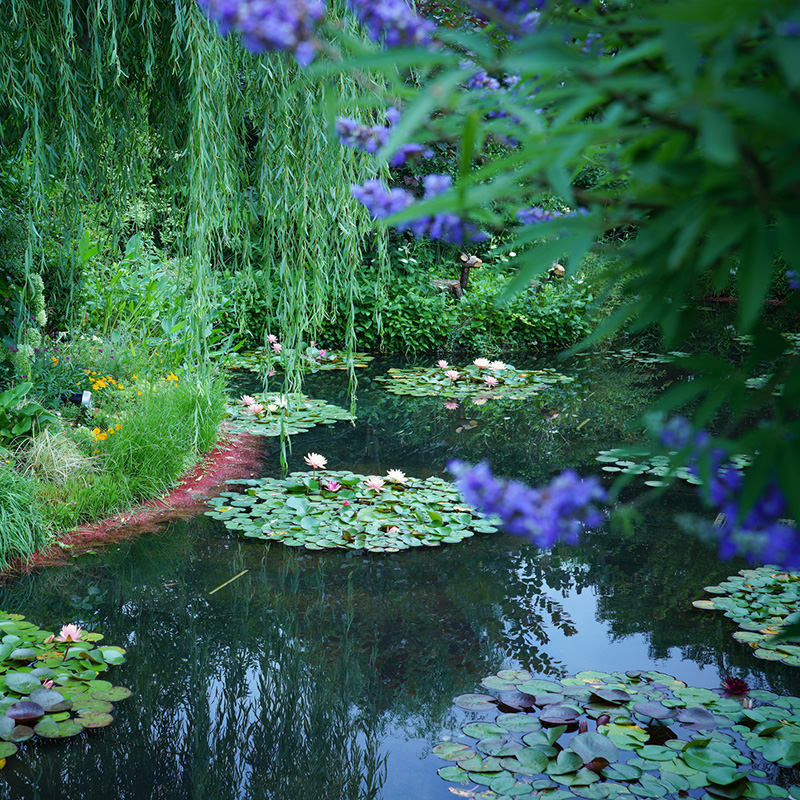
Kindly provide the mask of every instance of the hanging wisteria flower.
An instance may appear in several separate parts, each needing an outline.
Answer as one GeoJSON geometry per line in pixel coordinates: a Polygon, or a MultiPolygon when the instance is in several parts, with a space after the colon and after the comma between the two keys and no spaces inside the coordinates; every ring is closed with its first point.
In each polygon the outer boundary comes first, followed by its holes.
{"type": "Polygon", "coordinates": [[[327,459],[318,453],[310,452],[304,458],[305,463],[315,471],[318,469],[323,469],[327,463],[327,459]]]}
{"type": "Polygon", "coordinates": [[[800,568],[800,532],[796,526],[784,518],[788,511],[788,505],[783,490],[774,478],[769,481],[752,507],[746,513],[741,507],[740,500],[744,478],[741,469],[727,459],[724,450],[714,447],[710,435],[705,431],[694,432],[687,419],[676,417],[668,421],[662,428],[660,439],[664,446],[689,451],[689,469],[697,477],[705,477],[706,468],[709,476],[708,487],[699,487],[700,494],[720,512],[716,522],[708,533],[718,542],[720,556],[725,559],[740,554],[751,562],[773,563],[789,569],[800,568]]]}
{"type": "Polygon", "coordinates": [[[456,484],[467,502],[485,514],[498,516],[506,532],[528,538],[540,547],[550,547],[559,541],[574,545],[583,529],[601,525],[604,519],[596,504],[607,500],[606,492],[595,477],[581,479],[575,472],[568,470],[555,478],[549,485],[536,489],[517,481],[506,481],[495,479],[486,461],[474,466],[453,459],[447,467],[456,477],[456,484]]]}
{"type": "Polygon", "coordinates": [[[491,362],[488,359],[480,357],[482,358],[477,358],[473,360],[473,365],[479,368],[489,368],[491,362]]]}
{"type": "Polygon", "coordinates": [[[414,197],[410,192],[397,188],[389,189],[382,184],[380,180],[372,179],[367,181],[362,185],[351,185],[351,191],[354,197],[368,210],[372,217],[378,219],[387,217],[400,211],[414,203],[414,197]]]}
{"type": "Polygon", "coordinates": [[[366,479],[363,484],[366,489],[376,492],[381,491],[384,487],[385,483],[383,479],[377,476],[371,476],[366,479]]]}
{"type": "Polygon", "coordinates": [[[301,66],[306,66],[313,60],[317,47],[314,30],[326,14],[325,0],[197,0],[198,4],[211,20],[217,23],[223,35],[233,31],[241,34],[243,43],[251,52],[258,53],[276,50],[291,51],[301,66]]]}
{"type": "Polygon", "coordinates": [[[445,360],[438,360],[436,366],[440,368],[447,368],[449,365],[447,361],[445,360]]]}
{"type": "Polygon", "coordinates": [[[454,381],[458,379],[460,376],[457,370],[449,370],[445,372],[445,377],[449,378],[454,381]]]}
{"type": "MultiPolygon", "coordinates": [[[[388,142],[392,127],[399,121],[400,115],[396,108],[390,107],[386,113],[387,125],[365,125],[352,118],[338,117],[336,123],[336,131],[340,144],[371,154],[376,154],[388,142]]],[[[415,143],[407,143],[400,146],[390,158],[389,162],[391,166],[399,166],[409,159],[418,156],[433,158],[433,150],[423,145],[415,143]]]]}
{"type": "Polygon", "coordinates": [[[800,289],[800,275],[797,271],[791,270],[787,270],[786,275],[788,283],[789,289],[796,290],[800,289]]]}
{"type": "Polygon", "coordinates": [[[540,12],[546,5],[546,0],[468,0],[467,5],[480,16],[505,28],[530,32],[536,30],[541,18],[540,12]]]}
{"type": "Polygon", "coordinates": [[[404,484],[409,480],[403,471],[396,469],[391,469],[387,471],[387,479],[391,482],[400,484],[404,484]]]}
{"type": "Polygon", "coordinates": [[[82,633],[82,628],[74,624],[65,624],[61,629],[59,634],[55,637],[55,641],[62,642],[76,642],[80,640],[82,633]]]}
{"type": "Polygon", "coordinates": [[[430,42],[435,25],[417,14],[405,0],[348,0],[348,5],[365,28],[369,37],[376,41],[382,41],[388,46],[426,45],[430,42]]]}

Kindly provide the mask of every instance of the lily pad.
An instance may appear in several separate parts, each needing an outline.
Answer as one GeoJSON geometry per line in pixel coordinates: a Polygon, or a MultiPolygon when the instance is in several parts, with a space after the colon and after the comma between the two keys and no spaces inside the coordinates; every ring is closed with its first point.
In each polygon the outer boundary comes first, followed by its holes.
{"type": "Polygon", "coordinates": [[[350,421],[352,417],[349,411],[341,407],[297,393],[284,394],[274,393],[260,393],[253,396],[254,404],[246,406],[241,403],[227,407],[228,427],[235,432],[244,432],[271,437],[303,433],[319,425],[330,425],[340,421],[350,421]]]}
{"type": "Polygon", "coordinates": [[[454,704],[462,709],[479,711],[497,707],[497,702],[494,696],[478,694],[465,694],[459,696],[454,699],[454,704]]]}

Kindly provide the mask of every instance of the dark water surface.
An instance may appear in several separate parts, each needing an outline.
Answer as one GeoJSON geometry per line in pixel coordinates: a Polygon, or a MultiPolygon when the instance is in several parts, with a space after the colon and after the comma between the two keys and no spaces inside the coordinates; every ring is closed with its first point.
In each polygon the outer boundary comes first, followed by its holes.
{"type": "MultiPolygon", "coordinates": [[[[445,763],[430,754],[431,745],[458,728],[465,715],[451,706],[454,695],[476,690],[482,676],[518,664],[542,676],[562,677],[583,669],[616,670],[657,668],[692,684],[712,688],[728,673],[746,678],[752,686],[800,694],[800,670],[754,659],[748,648],[730,638],[736,626],[721,616],[693,609],[691,600],[742,565],[717,562],[713,552],[677,529],[672,514],[695,507],[692,490],[679,486],[662,499],[644,507],[631,532],[602,531],[587,535],[579,548],[545,553],[505,535],[486,536],[435,549],[424,548],[383,556],[348,553],[305,553],[237,538],[209,517],[173,523],[162,531],[76,558],[73,566],[45,569],[0,586],[0,606],[51,630],[70,620],[105,634],[106,641],[128,648],[128,662],[103,676],[133,689],[134,697],[117,705],[114,725],[58,743],[28,742],[0,774],[0,798],[99,799],[270,798],[277,800],[444,800],[453,796],[435,771],[445,763]],[[246,568],[250,572],[212,595],[208,592],[246,568]]],[[[622,366],[610,359],[583,360],[562,369],[580,380],[537,401],[444,409],[445,399],[395,398],[371,380],[388,366],[377,362],[359,380],[359,419],[354,427],[342,423],[295,437],[289,467],[300,470],[306,451],[324,453],[331,468],[378,474],[397,467],[413,475],[442,474],[447,458],[490,459],[498,472],[537,481],[566,466],[595,471],[597,450],[640,439],[636,418],[644,402],[670,378],[666,372],[622,366]]],[[[346,378],[337,372],[310,377],[308,393],[340,402],[346,400],[346,378]]],[[[278,442],[269,440],[268,473],[278,474],[278,442]]]]}

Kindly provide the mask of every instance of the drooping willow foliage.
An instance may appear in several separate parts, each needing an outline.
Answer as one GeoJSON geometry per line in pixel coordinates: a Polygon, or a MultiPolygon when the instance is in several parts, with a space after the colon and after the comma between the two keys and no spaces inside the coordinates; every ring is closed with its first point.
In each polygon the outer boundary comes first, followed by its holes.
{"type": "MultiPolygon", "coordinates": [[[[349,185],[369,177],[369,163],[329,138],[325,105],[356,114],[356,84],[349,76],[313,81],[281,56],[253,57],[234,40],[220,37],[192,0],[6,0],[0,32],[0,167],[18,171],[21,198],[0,197],[0,208],[17,201],[26,223],[25,274],[43,273],[48,294],[62,298],[64,319],[74,314],[79,277],[81,240],[102,230],[111,236],[100,253],[115,253],[137,229],[149,226],[156,240],[165,215],[133,213],[157,197],[176,232],[176,255],[185,256],[182,276],[191,287],[190,320],[192,362],[204,364],[215,308],[215,276],[220,269],[234,270],[245,293],[255,290],[254,273],[260,269],[270,307],[265,315],[290,349],[319,324],[333,298],[357,296],[356,270],[368,246],[379,275],[386,261],[385,238],[373,230],[365,213],[350,196],[349,185]],[[44,220],[57,234],[55,248],[42,231],[44,220]]],[[[350,344],[354,344],[353,324],[348,325],[350,344]]]]}

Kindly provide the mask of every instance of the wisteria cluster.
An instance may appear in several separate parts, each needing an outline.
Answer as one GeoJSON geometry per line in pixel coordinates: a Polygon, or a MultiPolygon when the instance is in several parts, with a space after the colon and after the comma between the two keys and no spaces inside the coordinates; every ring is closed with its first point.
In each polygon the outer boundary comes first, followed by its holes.
{"type": "Polygon", "coordinates": [[[786,275],[788,283],[789,289],[796,290],[800,289],[800,275],[797,271],[791,270],[787,270],[786,275]]]}
{"type": "Polygon", "coordinates": [[[608,495],[595,477],[583,479],[571,470],[564,471],[548,485],[541,488],[534,488],[517,481],[503,481],[494,477],[486,461],[473,466],[458,460],[452,460],[447,467],[456,478],[456,483],[466,501],[487,515],[496,515],[501,519],[503,527],[508,533],[528,538],[538,546],[546,548],[560,542],[574,545],[583,529],[600,526],[604,518],[597,505],[606,501],[608,495]]]}
{"type": "Polygon", "coordinates": [[[496,22],[502,26],[527,32],[535,30],[540,22],[540,12],[546,5],[546,0],[469,0],[467,4],[478,15],[490,21],[496,22]]]}
{"type": "Polygon", "coordinates": [[[741,554],[751,562],[773,563],[789,569],[800,568],[800,531],[784,519],[788,511],[785,495],[774,479],[770,481],[752,508],[744,514],[741,508],[740,498],[743,481],[742,471],[726,458],[723,450],[712,447],[711,438],[705,430],[694,433],[688,420],[676,416],[664,426],[660,438],[663,446],[690,452],[690,469],[696,474],[700,474],[703,463],[708,461],[710,478],[708,486],[708,499],[721,513],[713,532],[719,542],[720,554],[724,559],[741,554]]]}
{"type": "Polygon", "coordinates": [[[382,41],[388,46],[427,45],[431,40],[431,36],[436,26],[430,21],[418,15],[405,0],[348,0],[348,6],[364,27],[367,33],[373,40],[382,41]]]}
{"type": "Polygon", "coordinates": [[[564,212],[555,210],[551,211],[538,206],[531,206],[533,207],[519,209],[516,213],[516,217],[519,222],[526,225],[544,223],[559,218],[564,218],[573,217],[579,214],[587,214],[588,210],[583,208],[573,211],[564,212]]]}
{"type": "Polygon", "coordinates": [[[241,34],[243,43],[251,52],[258,53],[275,50],[291,51],[301,66],[306,66],[313,60],[317,47],[314,30],[326,14],[326,3],[322,0],[197,0],[198,4],[210,19],[217,23],[223,35],[233,31],[241,34]]]}
{"type": "MultiPolygon", "coordinates": [[[[466,241],[483,241],[487,236],[470,223],[463,221],[458,215],[450,213],[439,213],[433,215],[421,216],[398,224],[397,229],[401,231],[411,231],[417,239],[426,235],[432,238],[454,243],[462,243],[466,241]]],[[[410,192],[398,188],[388,189],[378,180],[367,180],[363,185],[353,185],[351,189],[353,196],[366,207],[373,218],[385,218],[413,204],[416,200],[410,192]]],[[[429,199],[449,190],[451,183],[450,175],[430,174],[423,178],[424,199],[429,199]]]]}
{"type": "MultiPolygon", "coordinates": [[[[336,131],[340,144],[372,154],[378,152],[388,141],[392,128],[400,120],[400,112],[391,106],[386,113],[386,125],[365,125],[352,118],[338,117],[336,123],[336,131]]],[[[426,158],[433,158],[433,151],[423,145],[415,143],[408,143],[402,145],[391,157],[389,162],[391,166],[399,166],[409,159],[419,156],[426,158]]]]}

